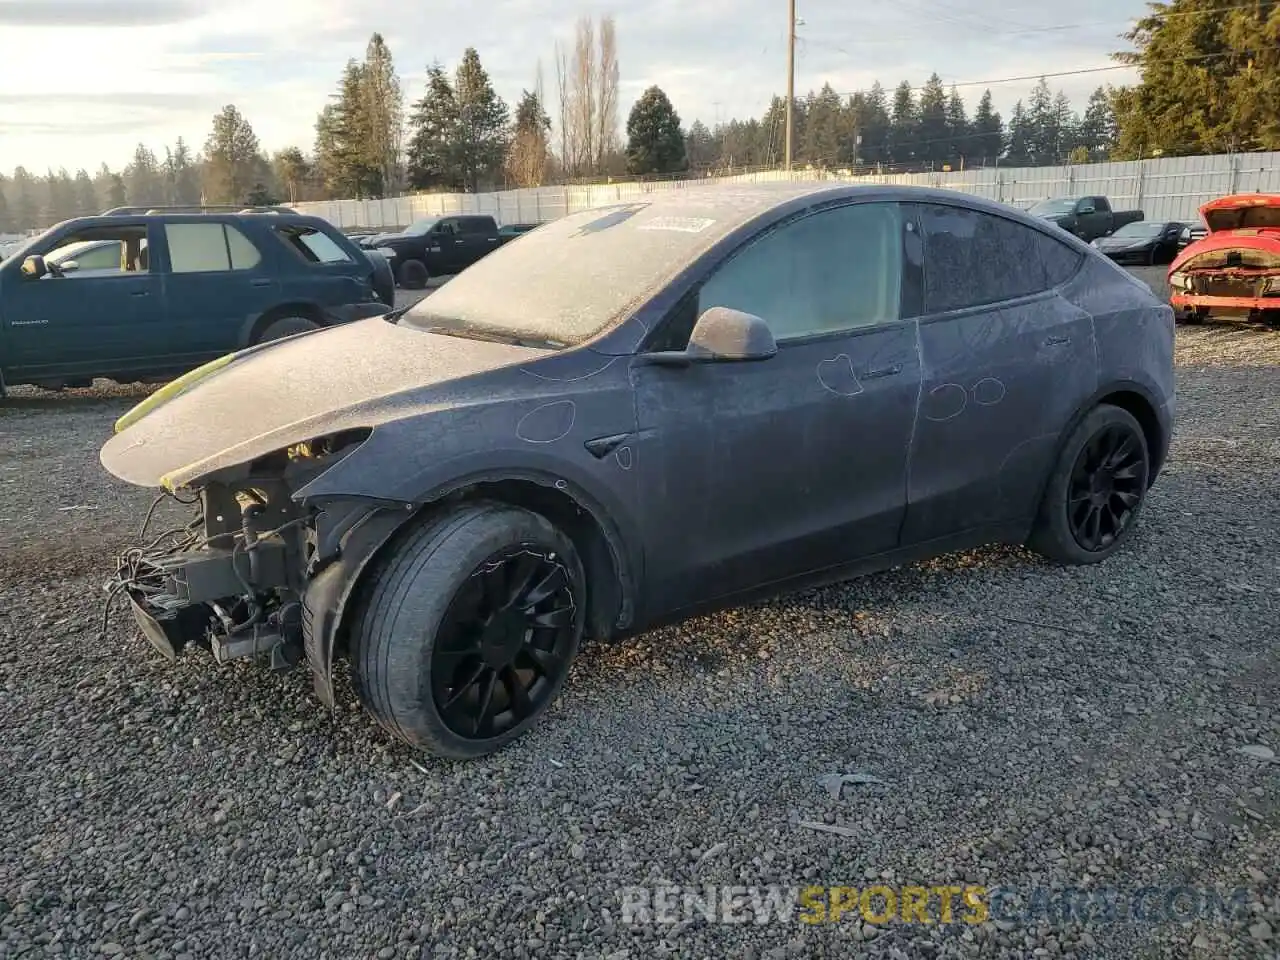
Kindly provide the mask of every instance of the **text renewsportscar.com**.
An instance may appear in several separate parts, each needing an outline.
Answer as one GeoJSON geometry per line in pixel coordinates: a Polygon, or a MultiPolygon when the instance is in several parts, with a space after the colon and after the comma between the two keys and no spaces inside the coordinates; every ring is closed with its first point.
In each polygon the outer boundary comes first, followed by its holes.
{"type": "Polygon", "coordinates": [[[799,886],[706,886],[661,885],[624,887],[619,891],[622,923],[669,925],[694,921],[747,924],[789,923],[822,924],[855,920],[874,925],[897,923],[924,925],[979,924],[996,921],[1030,924],[1182,923],[1193,920],[1237,918],[1246,914],[1250,893],[1241,887],[1227,892],[1211,887],[1153,886],[1130,889],[1102,888],[1002,888],[968,884],[941,885],[799,886]]]}

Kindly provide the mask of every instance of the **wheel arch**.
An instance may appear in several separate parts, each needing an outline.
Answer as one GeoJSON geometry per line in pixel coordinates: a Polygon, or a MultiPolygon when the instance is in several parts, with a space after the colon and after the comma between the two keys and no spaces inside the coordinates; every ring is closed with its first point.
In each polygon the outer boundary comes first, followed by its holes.
{"type": "Polygon", "coordinates": [[[325,326],[326,318],[324,312],[317,304],[306,301],[293,301],[271,307],[249,325],[242,339],[242,345],[246,347],[254,345],[260,336],[271,323],[289,317],[301,317],[325,326]]]}
{"type": "Polygon", "coordinates": [[[494,502],[522,508],[540,514],[564,532],[576,546],[586,574],[588,589],[588,636],[607,638],[628,627],[634,616],[637,573],[620,531],[608,518],[607,512],[585,491],[558,477],[513,471],[480,474],[449,483],[406,505],[368,504],[353,498],[344,509],[358,515],[354,523],[345,524],[340,552],[309,583],[304,598],[304,634],[317,697],[328,706],[333,707],[332,663],[347,652],[347,632],[362,589],[368,584],[369,571],[413,529],[442,512],[463,504],[494,502]]]}
{"type": "Polygon", "coordinates": [[[1169,442],[1165,426],[1158,412],[1164,405],[1158,403],[1150,390],[1139,382],[1128,380],[1116,380],[1102,386],[1080,405],[1059,434],[1048,472],[1042,482],[1041,502],[1056,463],[1071,435],[1088,414],[1102,404],[1118,406],[1133,415],[1143,430],[1151,460],[1148,488],[1154,483],[1167,458],[1169,442]]]}

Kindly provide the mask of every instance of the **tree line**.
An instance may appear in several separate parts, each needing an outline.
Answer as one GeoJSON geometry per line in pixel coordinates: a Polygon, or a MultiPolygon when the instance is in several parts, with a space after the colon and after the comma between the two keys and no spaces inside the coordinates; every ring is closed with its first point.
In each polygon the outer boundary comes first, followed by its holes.
{"type": "MultiPolygon", "coordinates": [[[[466,49],[452,72],[438,61],[430,65],[420,97],[406,100],[391,51],[380,34],[373,34],[361,58],[351,58],[316,121],[314,143],[265,154],[248,120],[231,104],[220,110],[200,151],[181,138],[158,153],[141,143],[123,169],[32,172],[20,167],[0,180],[0,233],[29,230],[112,206],[213,203],[250,204],[393,196],[412,191],[468,191],[535,186],[572,179],[716,172],[777,165],[783,161],[786,104],[776,96],[761,117],[708,125],[697,119],[687,129],[664,90],[650,86],[631,107],[620,130],[618,46],[614,19],[580,17],[570,43],[555,45],[554,95],[546,96],[540,63],[531,89],[523,90],[513,108],[497,94],[475,48],[466,49]]],[[[868,90],[843,95],[828,84],[797,99],[793,109],[794,163],[828,169],[877,168],[901,171],[998,165],[1030,166],[1166,155],[1280,148],[1280,0],[1264,0],[1224,10],[1220,0],[1174,0],[1158,5],[1127,34],[1134,50],[1114,56],[1139,70],[1141,78],[1134,86],[1097,88],[1080,111],[1043,79],[1002,118],[986,89],[972,106],[934,73],[920,89],[904,81],[890,91],[877,82],[868,90]]]]}

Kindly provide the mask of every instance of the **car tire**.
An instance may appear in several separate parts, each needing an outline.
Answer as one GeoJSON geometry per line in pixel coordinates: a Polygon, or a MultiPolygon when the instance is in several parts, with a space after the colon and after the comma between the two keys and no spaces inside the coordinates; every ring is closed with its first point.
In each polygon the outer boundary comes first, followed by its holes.
{"type": "Polygon", "coordinates": [[[1176,322],[1183,325],[1200,325],[1204,323],[1207,315],[1207,311],[1192,308],[1188,310],[1176,312],[1175,317],[1176,322]]]}
{"type": "Polygon", "coordinates": [[[258,336],[254,342],[258,344],[276,340],[314,330],[319,329],[321,325],[314,321],[303,317],[285,317],[273,321],[266,326],[258,336]]]}
{"type": "Polygon", "coordinates": [[[1150,474],[1150,454],[1144,432],[1133,414],[1109,403],[1097,406],[1075,427],[1061,449],[1048,484],[1027,546],[1051,560],[1066,565],[1083,565],[1101,562],[1117,552],[1134,533],[1145,500],[1150,474]]]}
{"type": "Polygon", "coordinates": [[[413,290],[420,290],[425,288],[430,278],[429,272],[426,266],[422,261],[411,259],[400,265],[399,274],[400,285],[406,289],[413,290]]]}
{"type": "Polygon", "coordinates": [[[407,532],[372,569],[362,585],[350,636],[350,658],[357,691],[363,704],[386,731],[414,748],[447,758],[468,759],[492,753],[531,729],[560,692],[582,637],[585,620],[586,577],[573,542],[541,515],[505,504],[481,502],[452,509],[407,532]]]}

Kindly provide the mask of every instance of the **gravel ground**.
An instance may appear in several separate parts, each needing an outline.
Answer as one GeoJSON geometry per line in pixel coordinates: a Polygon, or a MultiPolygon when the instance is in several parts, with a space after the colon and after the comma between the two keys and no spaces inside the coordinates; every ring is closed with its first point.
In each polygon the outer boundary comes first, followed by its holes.
{"type": "Polygon", "coordinates": [[[130,388],[22,395],[0,407],[0,927],[0,956],[610,957],[1254,957],[1275,956],[1280,931],[1280,769],[1263,746],[1280,752],[1280,677],[1274,643],[1280,561],[1280,335],[1225,325],[1179,331],[1180,422],[1169,467],[1152,494],[1139,536],[1124,554],[1097,569],[1053,569],[1014,549],[962,554],[584,651],[564,696],[537,730],[497,756],[468,764],[416,760],[380,734],[342,685],[343,710],[333,719],[315,703],[304,671],[279,677],[245,665],[218,670],[201,654],[168,666],[119,618],[99,637],[101,585],[114,552],[132,536],[150,497],[107,479],[95,457],[112,420],[142,394],[130,388]],[[623,924],[618,889],[631,884],[862,885],[875,878],[894,884],[976,884],[1013,888],[1188,886],[1248,889],[1247,915],[1206,922],[934,924],[623,924]],[[815,781],[832,772],[874,775],[835,798],[815,781]],[[795,820],[848,830],[823,833],[795,820]]]}

